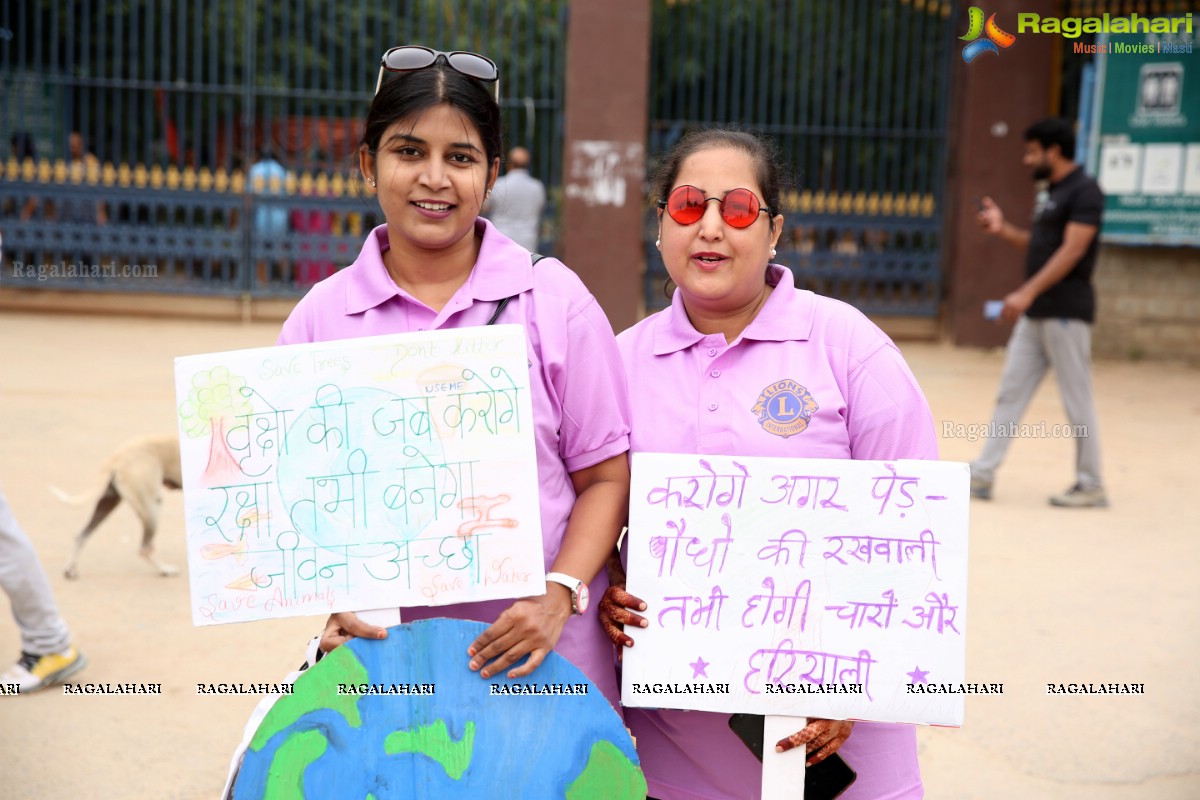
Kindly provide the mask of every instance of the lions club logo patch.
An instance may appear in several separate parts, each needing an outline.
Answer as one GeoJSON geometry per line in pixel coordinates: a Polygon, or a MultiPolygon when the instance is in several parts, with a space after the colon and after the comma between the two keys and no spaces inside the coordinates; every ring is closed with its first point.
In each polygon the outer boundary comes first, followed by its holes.
{"type": "Polygon", "coordinates": [[[763,390],[751,411],[757,416],[759,424],[769,433],[786,438],[805,431],[812,415],[820,408],[809,391],[794,380],[784,379],[770,385],[763,390]]]}

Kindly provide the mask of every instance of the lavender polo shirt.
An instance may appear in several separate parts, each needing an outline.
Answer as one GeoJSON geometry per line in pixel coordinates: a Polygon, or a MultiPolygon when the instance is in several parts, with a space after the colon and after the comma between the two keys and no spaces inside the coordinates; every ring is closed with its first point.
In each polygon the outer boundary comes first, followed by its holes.
{"type": "MultiPolygon", "coordinates": [[[[629,446],[628,405],[625,381],[613,333],[607,318],[578,277],[560,262],[546,257],[533,268],[530,253],[481,218],[476,224],[483,237],[478,259],[469,277],[440,312],[434,311],[395,285],[387,272],[381,255],[389,246],[386,225],[369,234],[355,263],[315,285],[289,315],[278,340],[279,345],[485,325],[501,299],[514,296],[496,323],[523,323],[527,335],[545,564],[548,571],[559,551],[575,498],[569,474],[626,452],[629,446]]],[[[615,707],[619,697],[613,666],[612,648],[597,619],[598,602],[593,602],[586,615],[569,619],[555,650],[580,668],[615,707]]],[[[401,609],[403,621],[445,616],[493,623],[512,600],[401,609]]],[[[603,569],[590,585],[592,598],[600,599],[608,583],[603,569]]]]}
{"type": "MultiPolygon", "coordinates": [[[[790,270],[773,265],[768,278],[775,286],[757,316],[736,341],[727,344],[722,334],[703,336],[692,327],[677,291],[671,306],[619,335],[618,340],[631,392],[632,451],[849,459],[937,458],[937,441],[931,413],[918,384],[892,341],[856,309],[839,301],[795,289],[790,270]],[[813,402],[790,420],[769,420],[765,428],[753,408],[782,381],[793,381],[806,389],[813,402]]],[[[651,796],[665,800],[758,798],[761,787],[761,765],[727,727],[728,715],[693,711],[626,709],[625,716],[634,735],[651,796]]],[[[843,800],[923,797],[913,726],[858,722],[840,752],[859,775],[843,800]]]]}

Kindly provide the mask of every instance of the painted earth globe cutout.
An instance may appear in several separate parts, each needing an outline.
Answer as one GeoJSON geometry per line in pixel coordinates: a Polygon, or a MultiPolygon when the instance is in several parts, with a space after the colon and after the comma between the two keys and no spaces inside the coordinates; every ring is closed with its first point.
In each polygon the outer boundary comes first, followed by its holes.
{"type": "Polygon", "coordinates": [[[578,668],[553,651],[528,679],[508,680],[501,676],[485,680],[467,668],[467,646],[487,627],[484,623],[434,618],[393,627],[384,641],[355,639],[333,651],[297,679],[293,694],[281,697],[262,722],[247,751],[234,788],[234,800],[282,800],[291,798],[376,800],[508,797],[583,800],[643,800],[647,787],[632,741],[619,716],[578,668]],[[587,694],[491,694],[491,684],[534,692],[586,685],[587,694]],[[339,685],[374,688],[389,694],[339,692],[339,685]]]}

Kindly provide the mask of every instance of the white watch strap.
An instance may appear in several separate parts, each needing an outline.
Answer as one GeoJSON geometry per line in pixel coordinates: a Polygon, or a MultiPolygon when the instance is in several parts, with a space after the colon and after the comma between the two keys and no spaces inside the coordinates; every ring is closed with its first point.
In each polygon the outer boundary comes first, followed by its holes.
{"type": "Polygon", "coordinates": [[[580,587],[584,586],[583,582],[578,579],[562,573],[555,572],[551,572],[546,575],[547,582],[552,582],[560,584],[567,588],[570,593],[572,615],[573,614],[577,616],[583,613],[580,603],[580,587]]]}
{"type": "Polygon", "coordinates": [[[546,581],[557,583],[566,587],[574,594],[577,592],[579,585],[583,582],[578,579],[562,573],[556,572],[548,572],[545,577],[546,581]]]}

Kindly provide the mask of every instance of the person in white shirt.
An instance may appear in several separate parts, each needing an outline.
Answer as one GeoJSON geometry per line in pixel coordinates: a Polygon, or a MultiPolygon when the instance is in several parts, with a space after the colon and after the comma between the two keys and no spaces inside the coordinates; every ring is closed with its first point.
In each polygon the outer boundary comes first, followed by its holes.
{"type": "Polygon", "coordinates": [[[516,147],[508,153],[508,172],[497,180],[484,209],[485,214],[499,230],[531,252],[536,252],[538,248],[540,219],[546,198],[545,188],[541,181],[529,174],[530,152],[524,148],[516,147]]]}

